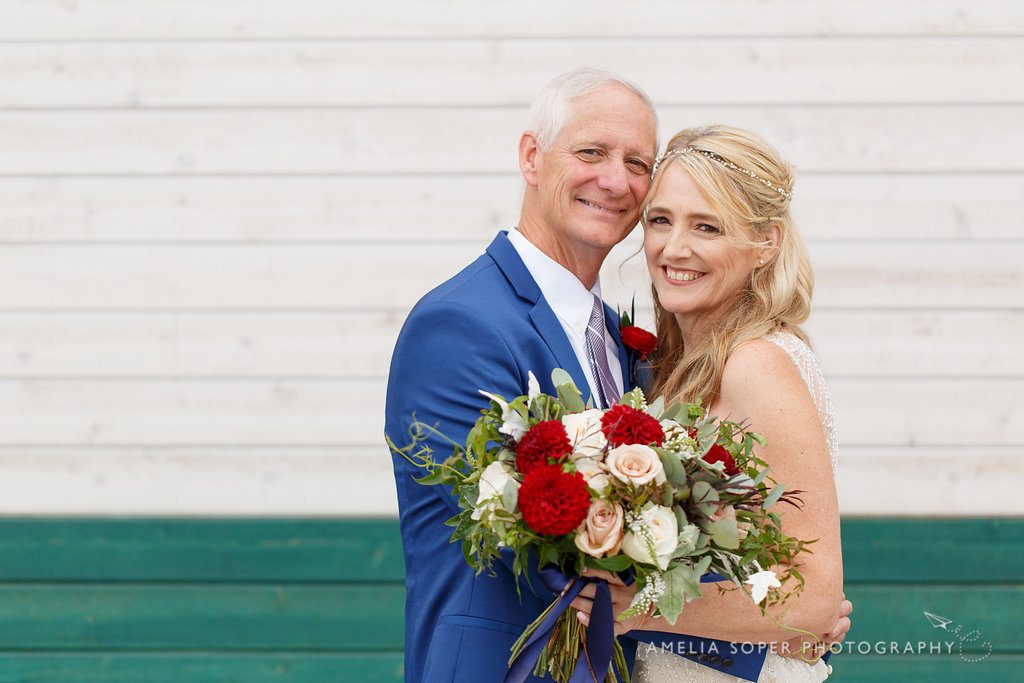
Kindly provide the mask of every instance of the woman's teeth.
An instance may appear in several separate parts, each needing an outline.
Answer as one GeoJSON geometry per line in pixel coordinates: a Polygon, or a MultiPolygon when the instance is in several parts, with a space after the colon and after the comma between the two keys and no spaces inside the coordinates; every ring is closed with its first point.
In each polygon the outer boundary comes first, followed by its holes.
{"type": "Polygon", "coordinates": [[[692,281],[704,276],[706,274],[690,271],[676,271],[666,268],[666,272],[669,279],[677,281],[692,281]]]}

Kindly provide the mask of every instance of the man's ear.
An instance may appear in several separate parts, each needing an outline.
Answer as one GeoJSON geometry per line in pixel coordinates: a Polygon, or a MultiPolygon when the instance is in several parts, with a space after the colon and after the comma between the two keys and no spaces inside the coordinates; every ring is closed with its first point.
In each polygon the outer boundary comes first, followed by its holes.
{"type": "Polygon", "coordinates": [[[519,161],[522,175],[525,181],[528,186],[536,186],[538,182],[538,163],[541,151],[535,135],[532,131],[525,131],[521,136],[519,143],[519,161]]]}

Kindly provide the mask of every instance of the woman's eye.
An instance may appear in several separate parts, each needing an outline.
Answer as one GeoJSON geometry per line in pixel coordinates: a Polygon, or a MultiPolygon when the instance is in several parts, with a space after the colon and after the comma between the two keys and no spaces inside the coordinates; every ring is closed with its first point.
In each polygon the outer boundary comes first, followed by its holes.
{"type": "Polygon", "coordinates": [[[697,230],[706,234],[711,235],[717,235],[722,232],[716,227],[712,225],[703,223],[697,225],[697,230]]]}
{"type": "Polygon", "coordinates": [[[648,223],[654,225],[670,225],[668,218],[663,216],[657,216],[648,218],[648,223]]]}

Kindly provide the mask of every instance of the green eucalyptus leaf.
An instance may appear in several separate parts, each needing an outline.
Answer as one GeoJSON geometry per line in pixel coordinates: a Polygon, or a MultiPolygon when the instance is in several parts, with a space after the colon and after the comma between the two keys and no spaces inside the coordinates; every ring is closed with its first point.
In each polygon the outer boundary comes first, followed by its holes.
{"type": "Polygon", "coordinates": [[[614,572],[624,571],[631,566],[632,562],[631,558],[624,554],[621,554],[609,557],[597,558],[587,555],[584,563],[589,567],[614,572]]]}
{"type": "Polygon", "coordinates": [[[645,411],[649,415],[657,419],[663,419],[665,404],[665,400],[663,396],[659,396],[653,403],[649,404],[645,411]]]}
{"type": "Polygon", "coordinates": [[[723,518],[706,524],[705,529],[710,533],[715,544],[722,548],[731,549],[735,549],[739,547],[739,542],[738,529],[735,520],[730,518],[723,518]]]}
{"type": "Polygon", "coordinates": [[[772,490],[761,507],[766,510],[772,506],[783,494],[785,490],[783,484],[778,484],[772,490]]]}
{"type": "Polygon", "coordinates": [[[685,602],[687,574],[688,567],[679,565],[663,573],[663,579],[665,583],[665,588],[657,602],[660,614],[671,624],[675,624],[685,602]]]}

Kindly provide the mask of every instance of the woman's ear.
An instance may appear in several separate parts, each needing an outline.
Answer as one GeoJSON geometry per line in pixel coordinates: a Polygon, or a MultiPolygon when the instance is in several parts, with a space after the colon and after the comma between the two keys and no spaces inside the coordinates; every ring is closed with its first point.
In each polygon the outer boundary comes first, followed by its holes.
{"type": "Polygon", "coordinates": [[[540,148],[537,139],[532,131],[525,131],[521,136],[519,143],[519,161],[522,175],[528,186],[536,186],[538,174],[538,162],[540,154],[540,148]]]}
{"type": "Polygon", "coordinates": [[[777,256],[782,237],[782,230],[777,221],[772,221],[771,224],[764,234],[763,244],[758,253],[758,261],[759,265],[764,265],[770,262],[777,256]]]}

